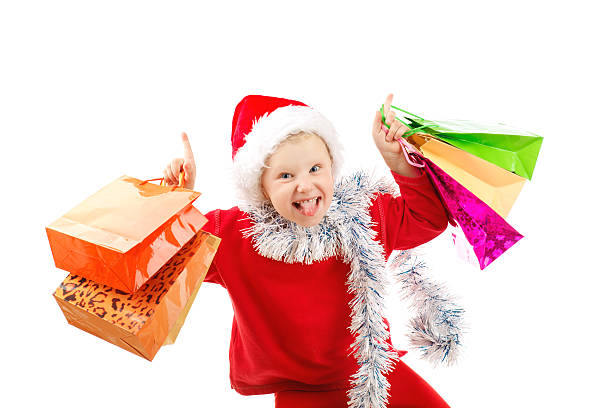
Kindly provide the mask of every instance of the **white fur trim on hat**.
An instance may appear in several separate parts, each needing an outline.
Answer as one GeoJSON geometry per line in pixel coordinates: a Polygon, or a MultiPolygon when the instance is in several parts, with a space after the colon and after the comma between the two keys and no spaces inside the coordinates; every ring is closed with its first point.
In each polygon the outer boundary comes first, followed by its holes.
{"type": "Polygon", "coordinates": [[[234,158],[234,179],[239,200],[252,205],[256,205],[267,201],[262,192],[261,179],[266,160],[275,150],[278,145],[290,135],[301,131],[313,133],[322,138],[328,146],[332,159],[332,172],[334,180],[338,179],[342,161],[342,146],[339,137],[330,121],[309,106],[291,106],[280,107],[269,114],[263,116],[253,124],[252,130],[245,138],[245,143],[237,152],[234,158]]]}

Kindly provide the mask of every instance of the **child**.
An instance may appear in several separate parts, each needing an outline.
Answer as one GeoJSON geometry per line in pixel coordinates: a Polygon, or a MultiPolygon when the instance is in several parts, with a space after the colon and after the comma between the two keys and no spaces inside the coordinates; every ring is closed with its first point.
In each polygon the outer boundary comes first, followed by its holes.
{"type": "MultiPolygon", "coordinates": [[[[385,101],[385,113],[390,129],[383,127],[380,111],[376,113],[372,132],[375,143],[399,187],[400,197],[393,193],[398,187],[359,173],[339,180],[338,175],[342,160],[342,149],[333,125],[318,112],[298,101],[254,95],[244,98],[237,106],[234,114],[231,139],[235,181],[241,204],[228,210],[214,210],[205,215],[209,221],[203,228],[223,239],[206,279],[227,288],[235,310],[230,351],[230,379],[232,388],[244,395],[275,393],[275,407],[383,407],[388,402],[389,407],[448,407],[429,385],[400,360],[388,337],[388,326],[382,315],[382,298],[384,294],[384,264],[393,250],[416,247],[438,236],[448,225],[445,212],[426,175],[406,162],[396,140],[408,130],[389,111],[392,95],[385,101]]],[[[167,184],[177,184],[179,171],[184,168],[186,188],[194,188],[195,164],[187,136],[183,134],[186,158],[173,160],[163,172],[167,184]]]]}

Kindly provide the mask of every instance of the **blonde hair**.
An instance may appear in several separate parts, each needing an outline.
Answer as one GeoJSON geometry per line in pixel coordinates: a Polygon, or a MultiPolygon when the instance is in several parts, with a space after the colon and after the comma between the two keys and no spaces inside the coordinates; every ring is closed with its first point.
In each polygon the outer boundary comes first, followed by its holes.
{"type": "MultiPolygon", "coordinates": [[[[291,133],[282,141],[275,147],[274,151],[280,147],[288,143],[293,143],[301,141],[307,139],[311,137],[317,137],[323,142],[325,146],[331,161],[333,162],[333,158],[329,147],[325,140],[314,132],[300,131],[295,133],[291,133]]],[[[266,162],[272,153],[266,158],[265,162],[266,162]]]]}

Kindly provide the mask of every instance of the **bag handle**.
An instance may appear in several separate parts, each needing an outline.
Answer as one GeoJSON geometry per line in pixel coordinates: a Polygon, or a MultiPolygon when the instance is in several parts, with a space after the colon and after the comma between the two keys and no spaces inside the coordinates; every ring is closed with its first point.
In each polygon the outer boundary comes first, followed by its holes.
{"type": "Polygon", "coordinates": [[[425,119],[417,115],[404,110],[398,107],[391,105],[390,107],[394,109],[398,110],[420,120],[425,120],[425,119]]]}
{"type": "MultiPolygon", "coordinates": [[[[416,147],[409,143],[406,139],[420,130],[430,126],[428,125],[423,125],[412,129],[411,129],[403,134],[402,137],[397,140],[400,145],[403,155],[408,163],[415,167],[421,168],[426,167],[422,159],[423,155],[419,148],[416,147]]],[[[380,109],[383,123],[388,129],[391,126],[386,123],[384,113],[384,103],[380,109]]],[[[418,116],[391,105],[391,107],[418,118],[424,120],[418,116]]],[[[426,139],[434,139],[436,138],[428,134],[421,133],[420,136],[426,139]]],[[[411,126],[399,118],[395,118],[408,127],[411,126]]]]}
{"type": "Polygon", "coordinates": [[[415,167],[421,168],[426,167],[422,159],[422,153],[403,138],[397,140],[400,145],[403,154],[407,162],[411,165],[415,167]]]}
{"type": "MultiPolygon", "coordinates": [[[[184,176],[184,172],[182,169],[179,174],[179,182],[177,186],[172,186],[172,191],[173,191],[177,188],[184,188],[185,183],[184,176]]],[[[140,183],[141,185],[152,181],[160,181],[160,186],[166,186],[166,184],[164,179],[163,177],[161,178],[157,178],[145,180],[140,183]]]]}
{"type": "MultiPolygon", "coordinates": [[[[409,127],[411,126],[399,118],[395,118],[403,124],[410,128],[411,129],[402,135],[405,139],[416,133],[420,130],[429,127],[433,127],[429,123],[428,125],[424,125],[414,128],[409,127]]],[[[390,125],[387,124],[385,120],[384,109],[384,103],[380,109],[383,125],[390,129],[390,125]]],[[[425,120],[415,115],[411,114],[408,112],[391,105],[391,108],[393,108],[409,114],[422,120],[425,120]]],[[[433,136],[427,135],[431,138],[433,136]]]]}

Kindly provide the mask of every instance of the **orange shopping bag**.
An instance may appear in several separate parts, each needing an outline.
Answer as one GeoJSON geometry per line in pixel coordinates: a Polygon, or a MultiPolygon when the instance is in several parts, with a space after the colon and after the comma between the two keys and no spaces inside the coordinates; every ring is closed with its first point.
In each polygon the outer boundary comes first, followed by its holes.
{"type": "Polygon", "coordinates": [[[148,360],[152,360],[162,345],[173,343],[185,319],[186,315],[201,284],[206,275],[221,240],[213,235],[200,231],[150,279],[137,291],[131,294],[106,286],[76,275],[69,275],[55,291],[54,296],[69,323],[148,360]]]}
{"type": "Polygon", "coordinates": [[[445,172],[484,202],[503,218],[507,217],[522,188],[525,183],[526,179],[472,154],[431,137],[424,137],[420,134],[415,134],[410,136],[408,140],[421,151],[424,156],[432,161],[445,172]]]}
{"type": "Polygon", "coordinates": [[[170,258],[202,228],[207,219],[191,203],[201,194],[184,188],[157,185],[126,176],[122,176],[97,192],[48,226],[46,230],[56,266],[71,273],[123,291],[133,293],[158,271],[170,258]]]}

